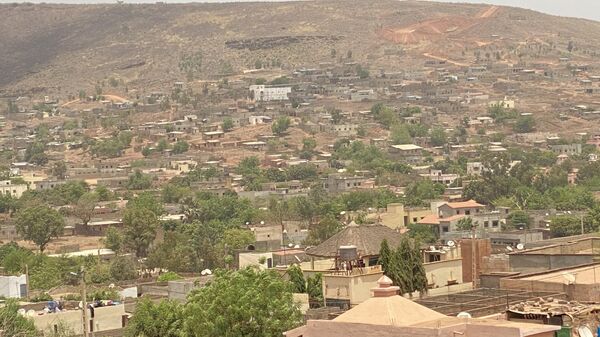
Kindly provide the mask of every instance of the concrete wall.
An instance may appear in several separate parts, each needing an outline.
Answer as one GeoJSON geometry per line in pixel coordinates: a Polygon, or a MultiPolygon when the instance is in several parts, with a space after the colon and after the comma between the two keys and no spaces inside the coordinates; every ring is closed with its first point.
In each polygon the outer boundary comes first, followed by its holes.
{"type": "Polygon", "coordinates": [[[25,297],[26,295],[25,293],[21,294],[21,285],[26,285],[26,278],[25,274],[20,276],[0,276],[0,295],[9,298],[16,298],[25,297]]]}
{"type": "Polygon", "coordinates": [[[566,254],[559,255],[537,254],[509,254],[509,259],[510,271],[523,272],[532,272],[563,268],[586,264],[594,262],[594,255],[583,255],[579,254],[573,255],[564,255],[566,254]]]}
{"type": "MultiPolygon", "coordinates": [[[[55,326],[64,325],[78,335],[83,334],[83,319],[81,310],[71,310],[57,313],[47,314],[32,317],[32,318],[37,329],[47,332],[53,332],[55,326]]],[[[123,322],[122,318],[125,313],[125,307],[123,304],[114,306],[94,308],[93,331],[103,331],[119,329],[123,327],[123,322]]],[[[91,322],[91,313],[88,309],[88,318],[91,322]]]]}
{"type": "Polygon", "coordinates": [[[448,281],[452,280],[462,284],[463,280],[463,270],[462,259],[452,259],[454,260],[438,261],[439,262],[425,263],[424,265],[427,277],[428,283],[433,284],[435,288],[444,287],[448,285],[448,281]]]}
{"type": "Polygon", "coordinates": [[[581,240],[566,242],[544,247],[533,249],[529,249],[521,253],[523,254],[576,254],[580,253],[593,254],[600,254],[600,238],[589,238],[581,240]]]}
{"type": "Polygon", "coordinates": [[[122,328],[123,327],[123,320],[122,318],[125,313],[125,308],[124,304],[119,305],[106,307],[94,308],[94,317],[93,321],[94,327],[94,331],[103,331],[122,328]]]}
{"type": "Polygon", "coordinates": [[[377,281],[383,274],[382,270],[381,272],[373,272],[369,274],[352,276],[328,274],[323,274],[323,294],[326,299],[340,299],[349,300],[352,307],[353,306],[359,304],[372,297],[371,289],[377,287],[377,281]]]}
{"type": "Polygon", "coordinates": [[[41,315],[32,317],[35,327],[39,330],[50,332],[54,331],[54,325],[59,326],[63,324],[73,331],[77,335],[83,334],[83,326],[82,315],[81,311],[77,311],[66,311],[58,313],[41,315]]]}

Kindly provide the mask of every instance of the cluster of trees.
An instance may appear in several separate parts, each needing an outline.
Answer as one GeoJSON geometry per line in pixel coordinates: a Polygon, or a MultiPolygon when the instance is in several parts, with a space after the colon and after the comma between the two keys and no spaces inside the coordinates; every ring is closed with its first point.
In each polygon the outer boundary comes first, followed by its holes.
{"type": "Polygon", "coordinates": [[[421,112],[420,108],[416,107],[411,107],[398,111],[381,103],[377,103],[371,107],[371,113],[374,117],[381,125],[390,130],[390,138],[394,144],[407,144],[412,143],[414,137],[430,137],[431,146],[442,146],[448,143],[448,136],[445,130],[440,127],[435,127],[430,129],[427,125],[421,124],[407,124],[401,122],[401,117],[408,117],[421,112]]]}
{"type": "Polygon", "coordinates": [[[111,282],[134,279],[138,277],[136,264],[131,258],[119,256],[109,262],[100,261],[97,257],[51,257],[41,254],[35,254],[28,249],[18,246],[15,242],[0,246],[0,264],[6,273],[12,275],[20,275],[24,273],[27,265],[30,279],[30,289],[35,290],[48,290],[61,285],[76,285],[79,279],[71,274],[79,272],[83,266],[86,271],[86,281],[90,284],[105,284],[111,282]]]}
{"type": "Polygon", "coordinates": [[[179,337],[248,336],[277,336],[302,324],[302,316],[298,306],[293,300],[291,283],[282,279],[276,272],[269,270],[263,271],[253,268],[248,268],[237,271],[217,271],[213,279],[207,285],[192,292],[185,304],[168,300],[155,304],[149,299],[141,299],[136,309],[136,313],[129,322],[125,336],[130,337],[179,337]]]}
{"type": "MultiPolygon", "coordinates": [[[[482,157],[483,170],[482,175],[479,179],[468,184],[464,191],[466,197],[474,199],[482,203],[510,207],[519,211],[533,210],[556,209],[560,211],[580,211],[589,213],[584,222],[588,224],[587,232],[600,230],[600,215],[596,221],[595,215],[600,207],[586,183],[591,183],[599,176],[597,163],[584,164],[582,168],[583,173],[579,177],[580,182],[577,186],[569,185],[567,177],[573,166],[573,162],[567,161],[560,165],[554,165],[555,155],[536,151],[527,153],[515,152],[509,154],[503,153],[485,153],[482,157]],[[518,159],[521,163],[511,164],[511,159],[518,159]],[[553,166],[548,170],[543,170],[538,167],[553,166]]],[[[572,233],[580,233],[579,219],[575,220],[567,216],[558,218],[552,222],[551,229],[555,235],[560,236],[572,233]]],[[[521,213],[517,213],[519,223],[529,223],[521,213]]],[[[512,221],[508,223],[516,224],[518,222],[512,221]]]]}
{"type": "Polygon", "coordinates": [[[334,147],[334,151],[330,162],[332,167],[341,169],[342,165],[338,162],[345,161],[351,161],[350,165],[346,167],[349,171],[360,170],[370,170],[375,172],[380,176],[386,173],[391,173],[408,174],[413,170],[407,165],[393,160],[389,157],[388,153],[374,146],[366,144],[360,141],[351,141],[347,139],[340,139],[335,142],[334,147]]]}
{"type": "Polygon", "coordinates": [[[147,146],[142,149],[142,156],[146,157],[150,156],[155,153],[162,153],[166,150],[170,149],[173,154],[179,154],[187,152],[189,149],[189,143],[183,140],[179,140],[172,145],[164,138],[158,141],[154,146],[147,146]]]}
{"type": "Polygon", "coordinates": [[[406,236],[403,236],[396,250],[392,250],[385,239],[381,244],[379,262],[382,266],[385,275],[389,277],[395,285],[400,287],[400,294],[407,294],[411,295],[416,292],[426,293],[428,283],[420,249],[419,242],[411,239],[406,236]]]}
{"type": "Polygon", "coordinates": [[[243,175],[242,185],[248,190],[253,191],[258,191],[262,189],[262,184],[270,182],[283,182],[293,180],[300,180],[305,183],[309,183],[316,180],[318,176],[317,168],[313,165],[308,163],[291,166],[285,169],[271,168],[264,170],[260,168],[260,160],[255,156],[251,157],[246,157],[241,161],[236,169],[236,173],[243,175]]]}
{"type": "Polygon", "coordinates": [[[281,135],[287,131],[291,124],[291,120],[289,117],[285,116],[281,116],[275,120],[272,124],[271,129],[272,127],[272,132],[276,135],[281,135]]]}
{"type": "Polygon", "coordinates": [[[309,295],[309,301],[311,308],[323,307],[324,301],[322,289],[322,273],[317,273],[313,276],[305,279],[301,269],[298,265],[294,264],[287,268],[287,272],[289,279],[292,284],[293,293],[305,293],[309,295]]]}
{"type": "Polygon", "coordinates": [[[125,149],[129,147],[133,138],[133,134],[129,131],[120,131],[114,135],[110,138],[98,141],[92,143],[90,148],[93,155],[101,157],[107,157],[112,158],[119,157],[125,149]]]}

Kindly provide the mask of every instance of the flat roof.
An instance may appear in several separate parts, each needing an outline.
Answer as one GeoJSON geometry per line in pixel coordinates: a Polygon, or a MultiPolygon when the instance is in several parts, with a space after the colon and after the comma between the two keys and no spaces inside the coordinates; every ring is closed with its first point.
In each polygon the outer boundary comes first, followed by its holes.
{"type": "Polygon", "coordinates": [[[73,252],[61,254],[52,254],[47,256],[54,257],[59,257],[63,256],[70,257],[93,256],[96,256],[101,255],[99,256],[108,255],[114,255],[115,253],[113,250],[104,248],[102,249],[94,249],[84,250],[76,252],[73,252]]]}
{"type": "Polygon", "coordinates": [[[596,284],[600,279],[600,263],[595,265],[568,269],[562,269],[558,271],[551,272],[529,276],[517,279],[521,280],[532,281],[537,281],[556,284],[596,284]],[[571,281],[570,278],[574,278],[574,281],[571,281]]]}
{"type": "Polygon", "coordinates": [[[423,148],[417,145],[411,144],[400,144],[398,145],[391,145],[393,148],[401,150],[418,150],[423,149],[423,148]]]}

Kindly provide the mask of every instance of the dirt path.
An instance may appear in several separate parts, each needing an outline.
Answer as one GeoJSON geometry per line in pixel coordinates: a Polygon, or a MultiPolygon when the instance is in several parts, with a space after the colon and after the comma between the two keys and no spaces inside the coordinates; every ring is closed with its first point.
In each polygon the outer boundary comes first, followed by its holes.
{"type": "Polygon", "coordinates": [[[497,6],[491,6],[490,8],[483,12],[479,15],[479,18],[487,18],[492,17],[496,14],[499,9],[499,7],[497,6]]]}
{"type": "Polygon", "coordinates": [[[119,101],[120,102],[125,102],[129,100],[127,99],[116,95],[106,94],[101,95],[106,99],[111,100],[119,101]]]}
{"type": "Polygon", "coordinates": [[[468,67],[470,65],[468,64],[458,62],[442,57],[433,55],[429,53],[424,53],[423,56],[439,60],[445,61],[451,64],[464,67],[468,67]]]}
{"type": "Polygon", "coordinates": [[[71,104],[76,103],[80,101],[79,99],[75,99],[77,100],[73,100],[65,103],[61,105],[61,107],[65,107],[71,104]]]}

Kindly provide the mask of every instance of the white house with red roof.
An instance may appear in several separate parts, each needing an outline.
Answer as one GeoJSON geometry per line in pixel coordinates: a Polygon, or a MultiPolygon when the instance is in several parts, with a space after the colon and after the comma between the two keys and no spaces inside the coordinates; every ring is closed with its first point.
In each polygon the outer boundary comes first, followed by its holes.
{"type": "Polygon", "coordinates": [[[458,202],[445,202],[437,207],[437,214],[429,215],[417,222],[418,224],[435,226],[436,230],[443,237],[445,233],[454,232],[458,231],[458,224],[461,219],[468,217],[472,219],[475,226],[482,226],[487,229],[493,231],[500,230],[508,213],[508,209],[502,209],[491,211],[487,210],[486,206],[473,200],[458,202]]]}

